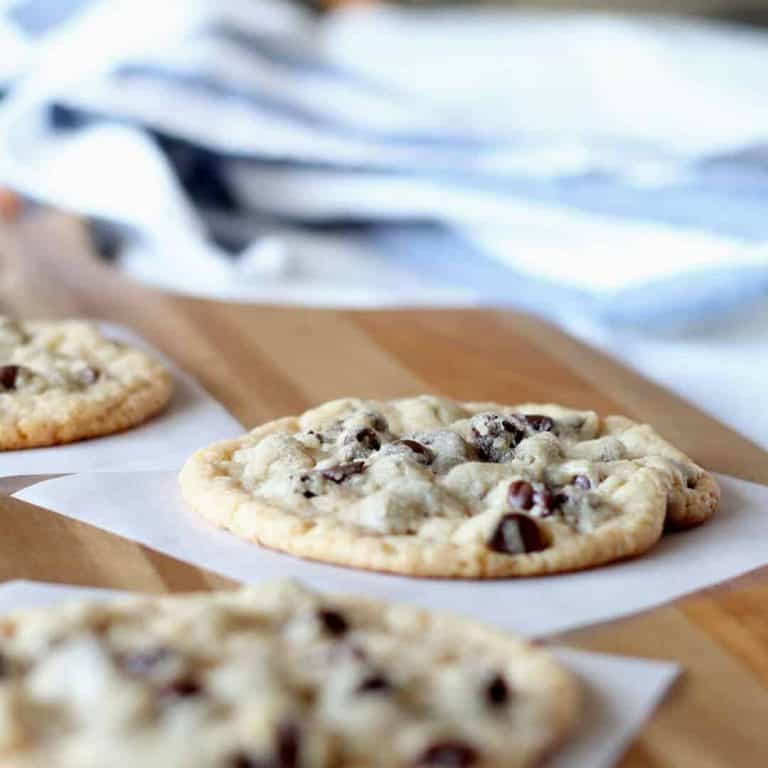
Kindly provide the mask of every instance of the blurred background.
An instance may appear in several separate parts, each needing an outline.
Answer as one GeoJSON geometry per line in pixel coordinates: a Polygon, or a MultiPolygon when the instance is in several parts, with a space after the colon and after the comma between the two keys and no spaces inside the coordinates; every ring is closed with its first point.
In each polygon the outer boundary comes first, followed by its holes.
{"type": "Polygon", "coordinates": [[[450,306],[512,307],[538,313],[616,356],[768,447],[768,25],[768,0],[611,0],[480,4],[291,2],[275,0],[0,0],[0,183],[7,217],[42,204],[85,216],[100,255],[135,277],[177,291],[219,299],[335,307],[450,306]]]}

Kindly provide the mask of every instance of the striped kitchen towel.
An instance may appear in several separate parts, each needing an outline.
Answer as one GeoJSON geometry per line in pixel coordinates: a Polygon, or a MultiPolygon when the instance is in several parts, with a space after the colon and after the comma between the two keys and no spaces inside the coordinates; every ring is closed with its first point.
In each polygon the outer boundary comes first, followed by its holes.
{"type": "Polygon", "coordinates": [[[768,33],[671,18],[462,9],[353,8],[322,15],[282,0],[0,0],[0,180],[33,198],[74,210],[108,225],[119,237],[118,257],[126,269],[173,289],[242,300],[299,302],[319,305],[516,304],[556,317],[580,312],[621,324],[689,322],[768,294],[768,33]]]}

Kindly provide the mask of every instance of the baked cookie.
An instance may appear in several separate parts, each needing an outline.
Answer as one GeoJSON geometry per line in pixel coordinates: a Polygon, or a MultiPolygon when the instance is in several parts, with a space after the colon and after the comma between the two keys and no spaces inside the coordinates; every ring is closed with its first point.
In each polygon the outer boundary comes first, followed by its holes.
{"type": "Polygon", "coordinates": [[[27,448],[59,444],[113,433],[139,424],[160,410],[168,401],[172,392],[172,378],[163,366],[143,352],[104,337],[95,325],[82,321],[20,322],[0,315],[0,450],[27,448]]]}
{"type": "Polygon", "coordinates": [[[260,426],[239,439],[222,442],[197,452],[186,464],[179,479],[185,500],[204,517],[244,538],[303,557],[357,567],[420,576],[481,578],[551,573],[593,566],[645,552],[660,538],[668,508],[679,526],[704,518],[716,505],[716,486],[705,473],[646,428],[620,418],[599,419],[595,412],[570,410],[556,405],[464,403],[428,396],[385,402],[345,399],[327,403],[296,418],[286,418],[260,426]]]}
{"type": "Polygon", "coordinates": [[[461,620],[361,598],[321,596],[290,583],[273,586],[175,597],[79,604],[0,619],[0,763],[21,768],[55,765],[59,768],[493,768],[522,768],[538,764],[576,725],[580,709],[578,684],[546,651],[509,636],[461,620]]]}
{"type": "Polygon", "coordinates": [[[615,436],[621,441],[627,456],[663,474],[668,491],[665,526],[669,530],[682,530],[696,526],[710,518],[719,505],[720,495],[719,487],[713,477],[696,464],[687,456],[662,438],[648,424],[639,424],[621,416],[608,416],[603,421],[602,431],[607,435],[615,436]]]}

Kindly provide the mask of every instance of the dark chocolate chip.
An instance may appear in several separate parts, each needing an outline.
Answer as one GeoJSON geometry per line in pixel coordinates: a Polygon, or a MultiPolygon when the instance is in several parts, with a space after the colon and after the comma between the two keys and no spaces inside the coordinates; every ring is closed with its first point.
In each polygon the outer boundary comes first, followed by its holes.
{"type": "Polygon", "coordinates": [[[376,451],[380,449],[381,445],[379,438],[376,432],[369,427],[365,427],[358,430],[354,435],[353,440],[357,442],[369,451],[376,451]]]}
{"type": "Polygon", "coordinates": [[[88,366],[78,373],[78,379],[82,385],[88,386],[94,384],[99,378],[101,374],[99,370],[91,366],[88,366]]]}
{"type": "Polygon", "coordinates": [[[274,768],[298,768],[299,764],[301,745],[301,736],[299,726],[291,722],[287,722],[280,725],[277,730],[275,742],[275,755],[276,759],[274,768]]]}
{"type": "Polygon", "coordinates": [[[391,690],[391,682],[382,674],[378,673],[374,673],[361,681],[355,692],[362,694],[375,693],[385,693],[391,690]]]}
{"type": "Polygon", "coordinates": [[[417,766],[435,766],[441,768],[470,768],[478,762],[478,756],[476,750],[470,746],[460,742],[449,741],[432,745],[425,750],[418,759],[417,766]]]}
{"type": "Polygon", "coordinates": [[[183,698],[187,698],[196,696],[202,693],[202,689],[201,685],[191,678],[181,678],[169,684],[162,689],[163,694],[170,697],[183,698]]]}
{"type": "Polygon", "coordinates": [[[333,636],[339,637],[345,634],[349,628],[349,624],[342,614],[336,611],[327,609],[323,609],[317,612],[318,618],[327,632],[333,636]]]}
{"type": "Polygon", "coordinates": [[[355,461],[350,463],[337,465],[326,469],[321,470],[321,475],[325,478],[339,484],[343,482],[349,476],[361,473],[364,468],[364,461],[355,461]]]}
{"type": "Polygon", "coordinates": [[[589,490],[591,487],[591,482],[588,476],[584,475],[576,475],[571,481],[573,485],[584,490],[589,490]]]}
{"type": "Polygon", "coordinates": [[[555,494],[553,501],[554,503],[554,508],[558,508],[569,501],[569,496],[563,492],[559,492],[555,494]]]}
{"type": "Polygon", "coordinates": [[[523,480],[518,480],[511,482],[508,489],[507,498],[508,502],[511,507],[517,509],[530,510],[534,505],[534,489],[531,484],[523,480]]]}
{"type": "Polygon", "coordinates": [[[314,492],[307,490],[302,493],[303,498],[309,499],[313,498],[317,496],[314,492]]]}
{"type": "Polygon", "coordinates": [[[689,489],[693,489],[697,487],[698,482],[697,478],[693,477],[688,477],[686,481],[686,487],[689,489]]]}
{"type": "Polygon", "coordinates": [[[539,432],[544,431],[553,431],[555,424],[553,419],[547,416],[539,414],[527,414],[523,416],[525,420],[532,429],[539,432]]]}
{"type": "Polygon", "coordinates": [[[434,454],[428,447],[417,441],[409,439],[403,439],[396,441],[396,444],[404,445],[405,446],[422,458],[425,464],[431,464],[434,459],[434,454]]]}
{"type": "Polygon", "coordinates": [[[539,551],[547,548],[547,544],[537,523],[530,517],[517,513],[509,513],[502,517],[487,544],[490,549],[505,554],[515,555],[539,551]]]}
{"type": "Polygon", "coordinates": [[[510,696],[510,689],[505,679],[500,674],[496,673],[490,679],[485,688],[485,698],[489,706],[494,707],[500,707],[508,703],[510,696]]]}
{"type": "Polygon", "coordinates": [[[140,677],[148,676],[152,673],[159,663],[168,658],[172,652],[166,648],[161,647],[145,651],[127,654],[120,659],[120,664],[123,670],[129,674],[140,677]]]}
{"type": "Polygon", "coordinates": [[[21,369],[20,365],[9,364],[0,367],[0,391],[10,391],[15,389],[17,381],[18,375],[21,369]]]}

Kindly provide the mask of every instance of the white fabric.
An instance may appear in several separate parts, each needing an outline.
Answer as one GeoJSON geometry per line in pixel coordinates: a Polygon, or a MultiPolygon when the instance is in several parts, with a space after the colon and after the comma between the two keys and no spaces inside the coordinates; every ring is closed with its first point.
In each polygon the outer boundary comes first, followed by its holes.
{"type": "Polygon", "coordinates": [[[561,144],[602,138],[608,145],[618,137],[642,147],[663,147],[672,155],[689,158],[765,141],[768,131],[768,103],[755,97],[765,89],[766,33],[737,27],[726,31],[714,24],[649,16],[621,16],[609,13],[583,14],[478,9],[416,10],[405,13],[389,7],[352,7],[332,16],[324,31],[324,48],[334,59],[412,94],[446,110],[459,122],[470,121],[476,131],[557,136],[561,144]]]}
{"type": "MultiPolygon", "coordinates": [[[[101,0],[41,42],[29,44],[23,70],[0,114],[0,178],[46,200],[135,225],[136,209],[183,210],[175,183],[159,179],[156,150],[126,128],[99,147],[93,133],[64,142],[34,123],[41,107],[54,101],[138,121],[219,151],[263,159],[322,162],[329,170],[239,171],[244,200],[272,213],[312,218],[345,214],[377,218],[430,216],[463,230],[491,256],[523,271],[569,281],[589,290],[608,291],[668,277],[671,261],[678,272],[705,263],[730,267],[743,262],[768,266],[764,242],[656,222],[593,214],[556,200],[541,201],[473,185],[436,183],[435,171],[519,180],[564,179],[585,174],[607,175],[628,188],[666,187],[688,177],[701,159],[762,144],[768,136],[768,107],[760,97],[768,35],[698,23],[597,14],[538,14],[504,11],[357,9],[339,11],[319,23],[297,8],[275,0],[169,1],[160,5],[142,0],[101,0]],[[110,74],[123,65],[160,68],[184,77],[210,80],[259,95],[248,103],[147,76],[115,80],[110,74]],[[202,33],[236,21],[239,29],[293,56],[314,56],[306,67],[286,66],[202,33]],[[427,177],[346,176],[338,170],[359,167],[426,173],[427,177]],[[595,241],[610,243],[611,252],[627,250],[627,258],[613,260],[611,281],[604,280],[606,250],[594,250],[595,241]],[[580,270],[563,270],[561,253],[566,244],[580,270]],[[634,255],[650,252],[667,258],[647,258],[639,270],[634,255]],[[144,205],[151,189],[159,205],[144,205]],[[329,75],[322,66],[343,70],[329,75]],[[89,176],[99,166],[101,177],[89,176]]],[[[144,217],[136,230],[149,257],[170,266],[180,256],[167,243],[179,237],[179,225],[197,231],[186,215],[144,217]]],[[[192,248],[217,261],[218,251],[201,243],[192,248]]],[[[220,269],[230,282],[242,281],[237,269],[220,269]]]]}

